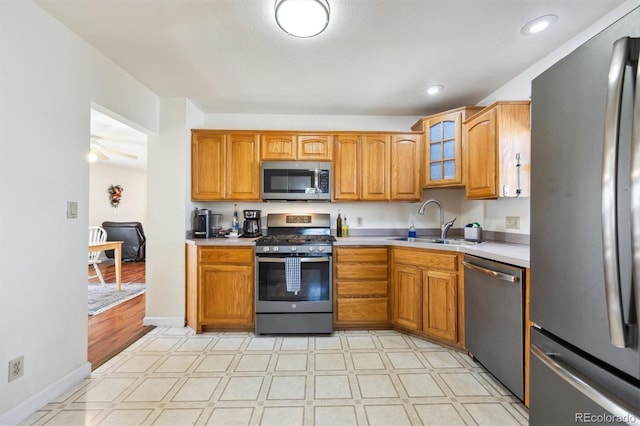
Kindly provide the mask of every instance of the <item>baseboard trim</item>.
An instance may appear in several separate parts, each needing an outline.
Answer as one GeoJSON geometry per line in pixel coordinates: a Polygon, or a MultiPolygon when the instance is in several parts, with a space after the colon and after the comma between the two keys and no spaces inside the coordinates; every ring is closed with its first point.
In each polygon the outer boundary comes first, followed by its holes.
{"type": "Polygon", "coordinates": [[[79,367],[69,373],[17,405],[6,412],[0,415],[0,425],[16,425],[63,393],[72,388],[91,374],[91,363],[85,362],[79,367]]]}
{"type": "Polygon", "coordinates": [[[184,317],[151,317],[145,316],[143,320],[143,325],[147,326],[150,325],[158,327],[172,327],[183,328],[185,325],[185,321],[184,317]]]}

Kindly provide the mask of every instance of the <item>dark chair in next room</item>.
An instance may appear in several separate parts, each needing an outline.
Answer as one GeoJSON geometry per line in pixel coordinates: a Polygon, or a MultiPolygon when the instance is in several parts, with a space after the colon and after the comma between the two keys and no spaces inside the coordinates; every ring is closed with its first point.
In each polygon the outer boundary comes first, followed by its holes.
{"type": "MultiPolygon", "coordinates": [[[[132,262],[145,261],[145,246],[146,240],[141,222],[116,222],[104,221],[101,226],[107,231],[107,241],[123,241],[122,248],[122,261],[127,262],[132,262]]],[[[114,258],[113,250],[106,250],[105,253],[108,258],[114,258]]]]}

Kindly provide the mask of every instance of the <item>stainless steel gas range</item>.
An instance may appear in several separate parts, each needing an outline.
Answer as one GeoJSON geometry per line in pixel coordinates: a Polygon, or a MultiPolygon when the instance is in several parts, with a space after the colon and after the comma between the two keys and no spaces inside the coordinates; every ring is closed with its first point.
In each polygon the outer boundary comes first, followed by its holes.
{"type": "Polygon", "coordinates": [[[334,237],[330,235],[330,226],[331,222],[329,214],[268,214],[267,219],[267,235],[256,240],[256,325],[255,334],[286,334],[293,333],[308,334],[333,333],[332,274],[332,256],[334,237]]]}

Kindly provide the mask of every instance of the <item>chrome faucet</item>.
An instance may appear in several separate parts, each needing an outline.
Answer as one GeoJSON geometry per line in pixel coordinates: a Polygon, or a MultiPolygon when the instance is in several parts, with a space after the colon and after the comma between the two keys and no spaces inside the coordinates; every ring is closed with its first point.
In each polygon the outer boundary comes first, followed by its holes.
{"type": "Polygon", "coordinates": [[[448,231],[454,223],[457,217],[455,217],[450,221],[445,223],[444,218],[444,209],[441,203],[437,200],[433,199],[429,199],[422,204],[418,212],[420,215],[424,215],[425,210],[426,206],[430,204],[434,204],[438,206],[440,213],[440,221],[441,239],[446,239],[448,231]]]}

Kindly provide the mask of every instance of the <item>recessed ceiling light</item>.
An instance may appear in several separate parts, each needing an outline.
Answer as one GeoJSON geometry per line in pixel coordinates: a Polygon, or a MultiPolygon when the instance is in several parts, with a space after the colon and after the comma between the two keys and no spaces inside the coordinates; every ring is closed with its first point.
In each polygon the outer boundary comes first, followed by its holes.
{"type": "Polygon", "coordinates": [[[327,0],[276,0],[275,9],[275,19],[280,28],[288,34],[297,37],[304,38],[313,37],[324,31],[328,25],[329,21],[329,5],[327,0]]]}
{"type": "Polygon", "coordinates": [[[430,86],[425,90],[427,94],[432,95],[439,93],[444,90],[444,86],[440,84],[435,84],[437,85],[432,85],[430,86]]]}
{"type": "Polygon", "coordinates": [[[538,33],[543,31],[547,29],[552,25],[558,20],[558,16],[550,14],[552,15],[547,15],[536,18],[523,26],[521,30],[521,35],[530,35],[538,33]]]}

